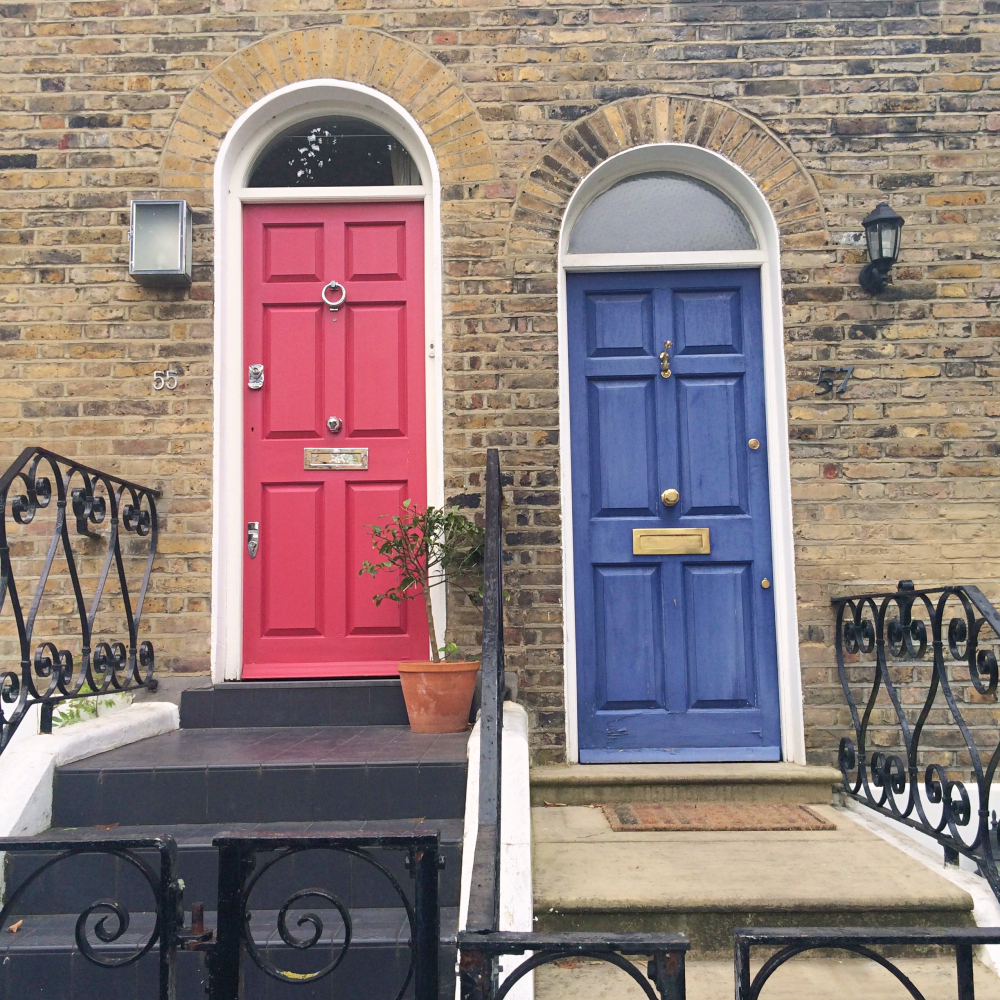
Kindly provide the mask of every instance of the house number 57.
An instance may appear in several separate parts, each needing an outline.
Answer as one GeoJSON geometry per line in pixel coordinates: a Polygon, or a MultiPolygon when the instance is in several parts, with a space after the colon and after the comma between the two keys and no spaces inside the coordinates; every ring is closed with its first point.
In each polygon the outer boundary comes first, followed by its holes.
{"type": "Polygon", "coordinates": [[[178,384],[178,376],[180,372],[169,370],[165,371],[159,370],[153,371],[153,386],[154,390],[161,390],[165,388],[171,390],[175,389],[178,384]]]}

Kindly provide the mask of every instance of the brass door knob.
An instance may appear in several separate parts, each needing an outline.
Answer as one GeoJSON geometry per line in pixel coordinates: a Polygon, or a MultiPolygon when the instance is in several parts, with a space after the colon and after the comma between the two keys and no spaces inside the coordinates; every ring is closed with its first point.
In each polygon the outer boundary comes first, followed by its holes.
{"type": "Polygon", "coordinates": [[[680,495],[676,489],[670,488],[665,490],[661,493],[660,498],[664,506],[671,507],[679,503],[680,495]]]}

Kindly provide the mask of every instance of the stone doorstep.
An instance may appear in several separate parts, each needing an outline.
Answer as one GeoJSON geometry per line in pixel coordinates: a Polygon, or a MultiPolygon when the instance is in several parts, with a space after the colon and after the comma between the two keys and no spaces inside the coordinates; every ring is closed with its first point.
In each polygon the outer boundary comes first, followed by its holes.
{"type": "MultiPolygon", "coordinates": [[[[775,972],[762,991],[763,1000],[844,1000],[852,997],[876,1000],[901,1000],[909,994],[888,972],[869,961],[851,957],[839,958],[806,955],[794,960],[775,972]]],[[[561,967],[546,965],[535,971],[535,1000],[626,1000],[630,997],[642,997],[638,986],[629,984],[624,973],[605,963],[583,962],[561,967]]],[[[944,956],[932,958],[904,957],[896,960],[901,970],[929,1000],[954,1000],[956,993],[955,962],[944,956]]],[[[734,971],[732,961],[688,961],[686,968],[686,1000],[732,1000],[734,993],[734,971]]],[[[976,1000],[1000,1000],[1000,977],[977,960],[974,970],[976,1000]]],[[[761,961],[753,961],[751,968],[755,974],[761,961]]],[[[645,975],[644,964],[636,963],[641,974],[645,975]]]]}
{"type": "Polygon", "coordinates": [[[841,774],[833,768],[797,765],[785,762],[762,763],[550,765],[533,769],[530,774],[532,806],[542,806],[546,802],[557,802],[569,805],[587,805],[600,802],[627,801],[648,802],[671,801],[742,801],[811,804],[830,804],[833,787],[840,784],[841,774]]]}
{"type": "Polygon", "coordinates": [[[783,926],[956,926],[973,924],[972,899],[966,892],[855,823],[843,810],[817,805],[815,810],[838,825],[833,831],[733,832],[613,832],[600,809],[570,806],[532,809],[535,916],[539,930],[679,931],[690,935],[694,957],[732,954],[731,930],[734,925],[783,926]]]}

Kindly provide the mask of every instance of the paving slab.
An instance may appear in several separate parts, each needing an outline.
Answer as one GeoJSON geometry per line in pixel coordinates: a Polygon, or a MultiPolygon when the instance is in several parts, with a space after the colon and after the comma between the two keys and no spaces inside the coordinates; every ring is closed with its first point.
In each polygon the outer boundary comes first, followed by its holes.
{"type": "Polygon", "coordinates": [[[734,832],[614,832],[600,808],[568,806],[532,809],[534,898],[539,930],[670,930],[688,933],[696,952],[729,952],[733,925],[788,926],[799,925],[956,926],[972,924],[972,900],[969,894],[852,821],[846,812],[827,806],[811,807],[837,827],[828,831],[734,832]]]}
{"type": "Polygon", "coordinates": [[[830,804],[833,786],[840,784],[840,774],[834,768],[798,765],[785,762],[770,763],[742,763],[549,765],[531,770],[532,805],[542,806],[545,802],[560,802],[570,805],[583,805],[606,801],[683,801],[720,802],[725,801],[782,802],[830,804]]]}
{"type": "MultiPolygon", "coordinates": [[[[910,1000],[910,995],[890,973],[871,962],[850,958],[842,959],[801,956],[777,970],[761,992],[761,1000],[842,1000],[855,997],[876,1000],[910,1000]]],[[[623,972],[604,963],[573,962],[564,967],[544,966],[535,971],[535,998],[541,1000],[641,1000],[642,994],[637,984],[631,983],[623,972]]],[[[956,1000],[955,964],[945,959],[905,957],[893,960],[928,1000],[956,1000]]],[[[732,1000],[734,993],[734,974],[732,961],[688,962],[686,973],[687,1000],[732,1000]]],[[[1000,1000],[1000,977],[977,961],[974,970],[976,1000],[1000,1000]]]]}

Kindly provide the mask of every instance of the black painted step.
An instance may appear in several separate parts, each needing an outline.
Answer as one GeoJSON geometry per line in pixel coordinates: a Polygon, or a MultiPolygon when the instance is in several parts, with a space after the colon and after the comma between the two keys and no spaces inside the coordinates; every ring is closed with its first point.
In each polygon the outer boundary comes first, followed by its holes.
{"type": "Polygon", "coordinates": [[[54,778],[53,826],[212,824],[434,818],[446,819],[464,816],[467,734],[419,735],[401,726],[182,729],[59,767],[54,778]]]}
{"type": "Polygon", "coordinates": [[[187,689],[182,693],[180,715],[182,728],[299,727],[328,726],[404,726],[408,724],[399,678],[342,679],[341,680],[232,682],[201,688],[187,689]]]}
{"type": "MultiPolygon", "coordinates": [[[[150,1000],[157,996],[158,965],[155,950],[125,969],[97,968],[72,946],[77,914],[61,914],[26,919],[16,936],[4,933],[0,942],[0,1000],[94,1000],[108,996],[120,1000],[150,1000]]],[[[392,1000],[405,977],[410,958],[408,924],[403,909],[353,909],[352,943],[340,966],[330,975],[309,985],[282,983],[267,976],[246,958],[244,1000],[338,1000],[392,1000]]],[[[283,945],[277,933],[277,911],[255,910],[250,927],[259,949],[270,945],[269,956],[276,967],[298,973],[314,971],[332,958],[343,939],[343,926],[335,912],[309,907],[323,919],[324,933],[315,948],[300,952],[283,945]]],[[[442,939],[439,954],[442,1000],[452,1000],[455,993],[455,933],[458,909],[448,908],[441,912],[442,939]]],[[[132,956],[149,937],[153,924],[152,913],[132,914],[129,928],[116,943],[99,944],[98,955],[105,960],[132,956]]],[[[206,980],[203,954],[183,951],[177,953],[177,998],[203,997],[206,980]]],[[[310,928],[298,929],[293,918],[289,928],[299,937],[310,928]]],[[[206,926],[215,927],[215,913],[206,911],[206,926]]],[[[413,995],[412,982],[406,995],[413,995]]]]}
{"type": "MultiPolygon", "coordinates": [[[[106,855],[80,855],[55,864],[30,885],[18,905],[18,913],[45,914],[81,912],[97,899],[115,899],[133,913],[151,908],[151,892],[142,876],[128,863],[106,855]]],[[[279,909],[292,893],[309,886],[329,889],[348,906],[366,908],[397,907],[401,904],[389,881],[368,863],[337,852],[319,850],[297,855],[275,865],[259,883],[251,898],[251,909],[279,909]]],[[[224,825],[181,825],[169,827],[116,827],[114,834],[146,839],[169,833],[177,843],[176,874],[185,882],[184,903],[200,902],[213,909],[217,899],[218,855],[211,841],[222,832],[260,834],[270,829],[264,824],[228,824],[224,825]]],[[[463,821],[448,819],[412,824],[412,831],[438,831],[445,865],[439,876],[440,906],[453,907],[459,904],[463,821]]],[[[5,899],[54,855],[52,851],[9,852],[5,857],[5,899]]],[[[372,848],[367,852],[389,870],[408,894],[412,885],[402,851],[372,848]]],[[[36,839],[79,841],[100,839],[109,835],[101,828],[52,829],[36,839]]],[[[397,821],[370,821],[339,824],[346,835],[370,834],[400,829],[397,821]]],[[[281,823],[281,831],[309,832],[313,825],[281,823]]],[[[159,862],[155,852],[135,852],[158,872],[159,862]]],[[[323,833],[337,833],[337,825],[324,824],[323,833]]],[[[261,853],[258,868],[273,855],[261,853]]]]}

